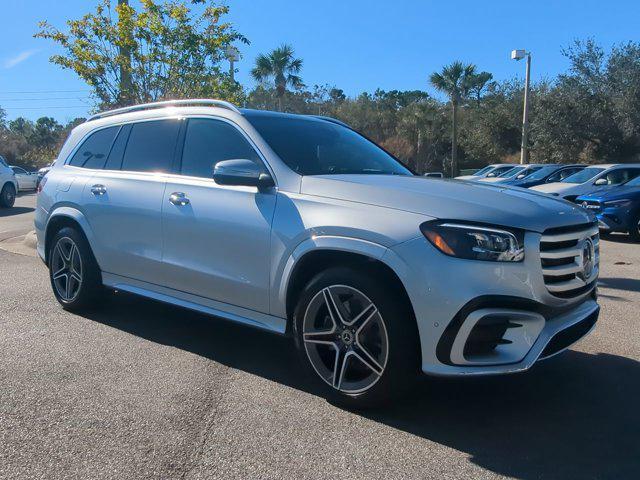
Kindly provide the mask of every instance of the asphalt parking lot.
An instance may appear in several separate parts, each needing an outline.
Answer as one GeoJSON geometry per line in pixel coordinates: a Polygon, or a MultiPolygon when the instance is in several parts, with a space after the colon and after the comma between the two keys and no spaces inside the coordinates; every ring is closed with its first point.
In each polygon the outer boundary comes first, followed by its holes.
{"type": "MultiPolygon", "coordinates": [[[[600,293],[602,313],[595,331],[564,354],[540,363],[526,374],[482,379],[424,379],[407,401],[385,410],[357,413],[341,410],[322,399],[297,368],[295,352],[287,339],[188,311],[122,294],[110,295],[98,311],[80,317],[63,311],[53,299],[44,265],[37,258],[0,250],[0,479],[35,478],[159,478],[397,478],[640,479],[640,245],[630,243],[624,235],[602,242],[600,293]]],[[[0,244],[32,229],[34,195],[21,196],[13,210],[0,210],[0,244]]]]}

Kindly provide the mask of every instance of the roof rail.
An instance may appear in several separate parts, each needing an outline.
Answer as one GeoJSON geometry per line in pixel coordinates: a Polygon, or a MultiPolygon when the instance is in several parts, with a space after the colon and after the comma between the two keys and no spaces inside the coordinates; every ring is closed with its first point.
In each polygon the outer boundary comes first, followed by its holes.
{"type": "Polygon", "coordinates": [[[87,122],[111,116],[127,113],[176,106],[212,106],[225,108],[241,115],[240,111],[236,106],[229,102],[220,100],[210,99],[181,99],[179,100],[172,100],[155,102],[130,106],[107,111],[96,114],[88,118],[87,122]]]}

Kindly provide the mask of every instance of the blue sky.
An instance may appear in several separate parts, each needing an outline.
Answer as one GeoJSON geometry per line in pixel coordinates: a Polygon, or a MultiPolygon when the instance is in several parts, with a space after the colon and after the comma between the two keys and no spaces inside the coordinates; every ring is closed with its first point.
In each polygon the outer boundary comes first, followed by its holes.
{"type": "MultiPolygon", "coordinates": [[[[290,43],[304,60],[303,80],[309,85],[329,83],[344,89],[350,96],[377,89],[430,89],[426,80],[429,74],[455,59],[476,63],[479,69],[492,72],[497,80],[521,76],[525,65],[508,60],[510,49],[525,48],[533,52],[533,80],[552,77],[568,68],[560,50],[574,39],[592,37],[605,46],[630,40],[639,41],[640,2],[633,0],[532,1],[528,2],[506,1],[358,0],[238,0],[226,1],[231,8],[230,19],[239,31],[249,38],[251,45],[241,47],[244,58],[238,65],[238,78],[244,85],[252,85],[248,72],[257,53],[267,51],[284,42],[290,43]]],[[[48,63],[48,57],[56,51],[49,41],[31,38],[40,19],[62,28],[67,18],[77,18],[95,6],[95,0],[31,1],[0,0],[3,21],[0,30],[0,106],[6,110],[9,118],[24,116],[31,118],[48,115],[62,121],[85,115],[92,105],[88,87],[73,74],[48,63]]]]}

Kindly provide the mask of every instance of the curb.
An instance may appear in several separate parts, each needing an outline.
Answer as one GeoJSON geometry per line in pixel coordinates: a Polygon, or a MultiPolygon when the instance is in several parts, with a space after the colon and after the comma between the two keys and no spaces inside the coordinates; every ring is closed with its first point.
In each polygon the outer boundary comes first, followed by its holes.
{"type": "Polygon", "coordinates": [[[0,242],[0,249],[12,253],[26,256],[35,257],[37,256],[36,247],[37,243],[37,239],[35,231],[31,231],[23,235],[6,239],[0,242]]]}

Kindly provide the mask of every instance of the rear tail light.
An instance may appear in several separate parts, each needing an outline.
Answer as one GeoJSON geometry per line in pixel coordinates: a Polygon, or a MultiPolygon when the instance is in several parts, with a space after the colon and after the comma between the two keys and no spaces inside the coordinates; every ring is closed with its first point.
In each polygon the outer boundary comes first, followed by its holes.
{"type": "Polygon", "coordinates": [[[40,181],[36,189],[36,192],[39,193],[41,192],[45,185],[47,181],[47,178],[46,173],[45,175],[40,181]]]}

